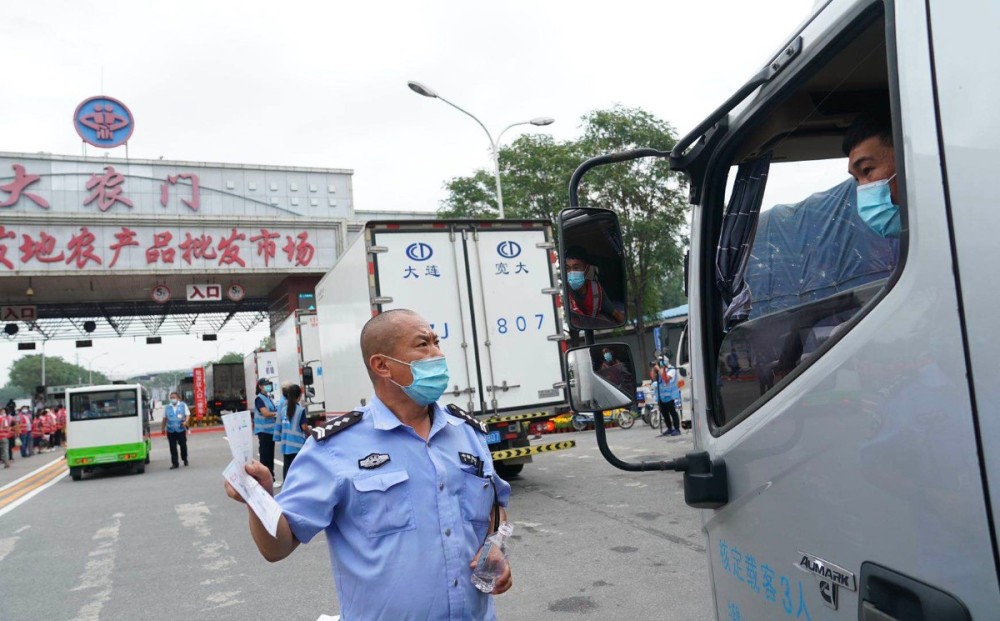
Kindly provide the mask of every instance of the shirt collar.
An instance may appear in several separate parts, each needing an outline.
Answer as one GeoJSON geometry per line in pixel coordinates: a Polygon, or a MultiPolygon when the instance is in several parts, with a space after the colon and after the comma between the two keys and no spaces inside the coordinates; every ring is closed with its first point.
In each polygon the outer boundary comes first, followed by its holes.
{"type": "MultiPolygon", "coordinates": [[[[396,416],[376,395],[372,395],[369,408],[373,418],[374,428],[380,430],[391,430],[404,425],[396,416]]],[[[447,424],[457,425],[463,422],[459,419],[448,414],[439,404],[435,403],[433,407],[432,425],[428,438],[432,437],[447,424]]]]}

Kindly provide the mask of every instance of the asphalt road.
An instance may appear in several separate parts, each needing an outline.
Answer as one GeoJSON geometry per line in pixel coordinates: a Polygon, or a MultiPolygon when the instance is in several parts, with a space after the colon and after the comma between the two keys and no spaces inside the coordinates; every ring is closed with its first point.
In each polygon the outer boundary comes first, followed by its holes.
{"type": "MultiPolygon", "coordinates": [[[[245,509],[224,496],[221,473],[230,456],[222,433],[203,433],[190,436],[190,467],[171,470],[165,439],[154,439],[153,460],[144,474],[100,473],[75,483],[65,475],[59,452],[16,461],[13,469],[0,471],[0,619],[5,620],[177,620],[314,619],[339,612],[323,535],[281,563],[269,564],[260,557],[247,532],[245,509]],[[50,467],[10,487],[11,483],[49,462],[50,467]]],[[[627,473],[611,468],[598,453],[592,431],[549,437],[578,441],[576,449],[540,456],[514,480],[510,516],[516,527],[511,554],[515,588],[496,599],[499,619],[611,619],[706,620],[713,619],[704,544],[697,513],[684,505],[680,474],[668,473],[627,473]]],[[[690,449],[690,436],[661,438],[640,423],[630,430],[608,430],[613,446],[626,459],[657,459],[680,455],[690,449]]]]}

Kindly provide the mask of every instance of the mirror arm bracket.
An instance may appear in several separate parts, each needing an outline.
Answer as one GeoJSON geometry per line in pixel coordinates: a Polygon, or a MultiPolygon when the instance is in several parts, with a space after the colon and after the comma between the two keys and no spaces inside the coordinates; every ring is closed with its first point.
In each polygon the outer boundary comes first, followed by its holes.
{"type": "Polygon", "coordinates": [[[629,462],[619,459],[608,446],[602,411],[595,411],[595,433],[600,452],[608,463],[622,470],[633,472],[660,471],[684,472],[685,501],[690,507],[708,509],[717,509],[729,503],[728,480],[726,465],[722,459],[714,459],[705,451],[692,452],[682,457],[667,461],[629,462]]]}

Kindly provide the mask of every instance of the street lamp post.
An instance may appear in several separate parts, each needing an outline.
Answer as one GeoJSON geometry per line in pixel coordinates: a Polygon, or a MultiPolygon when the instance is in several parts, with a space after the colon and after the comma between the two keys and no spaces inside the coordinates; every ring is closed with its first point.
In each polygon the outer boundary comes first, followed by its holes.
{"type": "Polygon", "coordinates": [[[89,378],[88,383],[92,385],[93,383],[93,363],[98,359],[104,356],[109,354],[111,352],[105,352],[95,357],[90,359],[88,362],[89,378]]]}
{"type": "Polygon", "coordinates": [[[416,81],[408,81],[408,87],[417,94],[427,97],[438,99],[473,119],[485,132],[490,142],[491,152],[493,161],[499,218],[504,219],[505,215],[500,177],[499,154],[500,141],[504,133],[514,127],[522,125],[546,126],[554,123],[554,119],[550,117],[537,117],[529,120],[512,123],[503,129],[494,141],[491,133],[482,121],[466,110],[439,95],[432,89],[416,81]]]}

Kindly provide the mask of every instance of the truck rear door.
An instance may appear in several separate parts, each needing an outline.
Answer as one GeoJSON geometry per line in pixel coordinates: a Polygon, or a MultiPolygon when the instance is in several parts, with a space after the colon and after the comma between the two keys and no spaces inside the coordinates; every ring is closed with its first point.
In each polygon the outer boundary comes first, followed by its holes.
{"type": "Polygon", "coordinates": [[[299,331],[298,335],[301,354],[301,365],[313,369],[313,384],[311,388],[314,393],[310,399],[307,409],[309,413],[314,415],[325,411],[323,368],[320,342],[318,318],[316,311],[299,314],[298,321],[299,331]]]}
{"type": "Polygon", "coordinates": [[[546,228],[541,225],[526,226],[476,228],[466,234],[469,262],[469,276],[476,327],[478,356],[480,360],[485,402],[489,412],[494,413],[564,402],[563,389],[557,387],[563,380],[559,342],[549,339],[560,334],[552,290],[553,282],[550,239],[546,228]]]}
{"type": "Polygon", "coordinates": [[[382,299],[381,311],[402,307],[417,312],[427,320],[440,337],[440,347],[448,361],[451,386],[445,395],[471,412],[479,409],[480,379],[476,371],[476,353],[467,280],[467,257],[461,234],[441,225],[410,225],[405,228],[376,225],[372,234],[372,244],[381,250],[375,256],[376,297],[382,299]]]}
{"type": "Polygon", "coordinates": [[[726,463],[729,502],[704,514],[718,619],[904,620],[995,619],[1000,608],[995,537],[984,464],[998,460],[994,445],[981,443],[979,422],[996,437],[996,417],[977,417],[971,382],[984,369],[984,395],[995,394],[997,385],[996,288],[984,281],[995,269],[997,219],[990,195],[974,193],[995,171],[997,128],[974,108],[997,93],[995,78],[988,93],[967,89],[982,80],[967,59],[996,57],[960,47],[988,41],[996,54],[995,19],[978,23],[979,35],[964,28],[977,23],[971,8],[949,16],[951,40],[933,40],[934,48],[955,53],[953,67],[970,77],[950,88],[955,119],[937,119],[927,5],[907,2],[883,3],[832,2],[801,32],[802,53],[726,125],[725,136],[714,143],[693,224],[691,323],[696,445],[726,463]],[[856,184],[846,176],[848,161],[840,152],[841,136],[824,143],[824,130],[849,125],[857,114],[883,106],[891,110],[895,178],[892,198],[902,211],[900,231],[881,234],[858,215],[856,184]],[[939,127],[959,137],[958,163],[969,175],[959,184],[948,181],[939,127]],[[954,245],[946,188],[968,188],[961,227],[969,246],[954,245]],[[962,315],[962,292],[976,291],[976,317],[962,315]]]}

